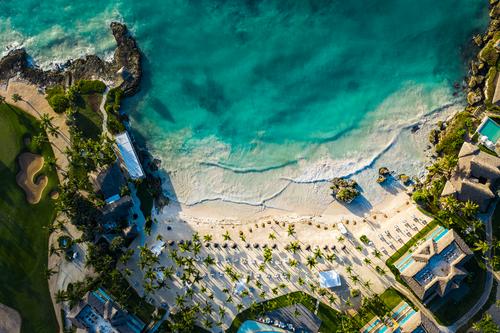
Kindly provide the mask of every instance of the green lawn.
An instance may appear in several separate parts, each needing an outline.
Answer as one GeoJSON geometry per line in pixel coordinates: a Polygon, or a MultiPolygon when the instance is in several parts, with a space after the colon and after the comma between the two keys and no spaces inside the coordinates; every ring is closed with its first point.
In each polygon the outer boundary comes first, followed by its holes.
{"type": "MultiPolygon", "coordinates": [[[[231,333],[236,333],[243,322],[247,320],[252,320],[257,318],[262,313],[289,306],[289,305],[301,303],[312,312],[314,312],[316,304],[316,299],[308,294],[301,292],[295,292],[259,303],[255,309],[249,308],[238,314],[234,319],[230,327],[226,332],[231,333]]],[[[321,332],[336,332],[339,327],[342,314],[323,303],[320,303],[317,315],[322,321],[320,329],[321,332]]]]}
{"type": "Polygon", "coordinates": [[[103,122],[102,115],[99,110],[99,106],[102,99],[102,96],[95,94],[89,95],[82,95],[82,102],[78,107],[75,116],[76,127],[81,130],[84,136],[90,138],[95,139],[99,138],[102,132],[102,124],[103,122]]]}
{"type": "Polygon", "coordinates": [[[47,156],[53,155],[50,144],[45,144],[41,150],[25,146],[23,138],[29,135],[34,135],[40,132],[38,123],[35,119],[17,108],[2,103],[0,111],[0,235],[0,302],[18,310],[22,317],[22,332],[31,333],[52,333],[59,331],[49,293],[46,275],[48,244],[48,232],[45,228],[53,219],[55,215],[53,204],[48,196],[49,191],[57,186],[57,176],[54,170],[41,170],[50,179],[39,204],[29,205],[25,200],[25,194],[18,186],[15,179],[18,169],[16,158],[20,152],[27,150],[47,156]]]}

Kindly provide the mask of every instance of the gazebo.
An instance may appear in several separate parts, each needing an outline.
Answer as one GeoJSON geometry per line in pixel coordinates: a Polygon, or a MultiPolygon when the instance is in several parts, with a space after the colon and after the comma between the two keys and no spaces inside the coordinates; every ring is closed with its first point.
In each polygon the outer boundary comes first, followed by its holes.
{"type": "Polygon", "coordinates": [[[319,280],[321,288],[329,288],[341,286],[341,280],[339,274],[334,270],[331,270],[327,271],[323,271],[319,272],[319,280]]]}

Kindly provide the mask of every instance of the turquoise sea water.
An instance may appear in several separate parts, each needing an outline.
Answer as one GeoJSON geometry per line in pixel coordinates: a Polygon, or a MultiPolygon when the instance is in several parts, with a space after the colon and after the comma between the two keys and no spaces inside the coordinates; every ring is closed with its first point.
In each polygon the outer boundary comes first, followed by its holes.
{"type": "MultiPolygon", "coordinates": [[[[434,111],[444,112],[460,104],[461,97],[453,97],[453,83],[461,80],[465,74],[473,34],[485,29],[487,22],[487,4],[482,0],[453,0],[277,1],[174,0],[62,1],[17,0],[0,2],[0,42],[4,47],[25,46],[37,64],[45,66],[87,53],[109,56],[115,45],[106,25],[113,19],[122,20],[129,25],[145,55],[145,80],[140,94],[128,101],[127,105],[137,137],[145,141],[170,174],[172,185],[168,190],[181,201],[192,204],[208,200],[224,200],[257,205],[265,203],[280,206],[276,198],[288,191],[294,202],[301,203],[303,193],[295,184],[314,184],[338,175],[358,175],[382,162],[401,172],[412,173],[423,165],[425,142],[404,131],[434,111]]],[[[323,191],[315,187],[306,189],[308,193],[323,191]]]]}

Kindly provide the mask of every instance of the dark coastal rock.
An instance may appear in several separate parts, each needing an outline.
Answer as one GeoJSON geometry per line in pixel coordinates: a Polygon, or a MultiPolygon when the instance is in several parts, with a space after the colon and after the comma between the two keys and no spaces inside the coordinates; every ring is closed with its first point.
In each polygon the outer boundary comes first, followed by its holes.
{"type": "Polygon", "coordinates": [[[112,22],[110,26],[117,44],[112,62],[107,62],[94,55],[89,55],[83,58],[70,61],[56,69],[45,71],[31,66],[29,61],[28,55],[24,49],[13,50],[0,60],[0,82],[5,82],[12,78],[17,76],[40,87],[48,87],[56,85],[70,86],[72,83],[82,79],[98,79],[113,82],[122,89],[125,95],[133,95],[139,88],[140,80],[142,75],[141,64],[141,54],[138,48],[135,40],[128,31],[126,25],[116,22],[112,22]]]}

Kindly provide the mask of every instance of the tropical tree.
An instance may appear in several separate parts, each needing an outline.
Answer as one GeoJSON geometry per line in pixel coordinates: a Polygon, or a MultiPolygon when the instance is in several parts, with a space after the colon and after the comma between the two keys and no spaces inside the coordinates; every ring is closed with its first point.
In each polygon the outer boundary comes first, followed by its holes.
{"type": "Polygon", "coordinates": [[[462,212],[465,217],[469,218],[476,215],[478,211],[479,207],[478,204],[475,203],[469,200],[462,205],[462,212]]]}
{"type": "Polygon", "coordinates": [[[207,266],[207,267],[211,265],[215,264],[215,259],[213,258],[209,255],[206,255],[208,256],[203,259],[204,264],[207,266]]]}
{"type": "Polygon", "coordinates": [[[297,260],[293,259],[289,259],[288,264],[289,266],[294,268],[297,267],[298,263],[297,260]]]}
{"type": "Polygon", "coordinates": [[[264,262],[267,263],[271,261],[272,259],[272,250],[269,248],[264,248],[263,253],[264,262]]]}
{"type": "Polygon", "coordinates": [[[209,234],[207,234],[203,236],[205,242],[211,242],[213,238],[213,236],[209,234]]]}
{"type": "Polygon", "coordinates": [[[231,238],[230,235],[228,231],[226,231],[223,235],[223,237],[224,241],[228,241],[232,239],[231,238]]]}
{"type": "Polygon", "coordinates": [[[272,240],[276,240],[276,236],[272,231],[268,236],[269,239],[272,240]]]}
{"type": "Polygon", "coordinates": [[[312,269],[317,265],[317,261],[316,257],[310,256],[308,256],[306,260],[306,265],[310,268],[308,269],[312,269]]]}
{"type": "Polygon", "coordinates": [[[488,251],[490,247],[488,243],[484,241],[480,240],[473,245],[475,246],[474,249],[476,251],[480,251],[483,255],[488,251]]]}
{"type": "Polygon", "coordinates": [[[498,325],[496,325],[492,318],[492,316],[488,313],[486,313],[481,319],[481,320],[473,324],[472,327],[475,330],[484,333],[499,333],[500,329],[498,325]]]}
{"type": "Polygon", "coordinates": [[[22,96],[16,93],[15,92],[12,96],[12,100],[17,103],[19,101],[23,100],[22,96]]]}
{"type": "Polygon", "coordinates": [[[289,225],[287,231],[289,237],[293,237],[296,233],[294,225],[289,225]]]}

